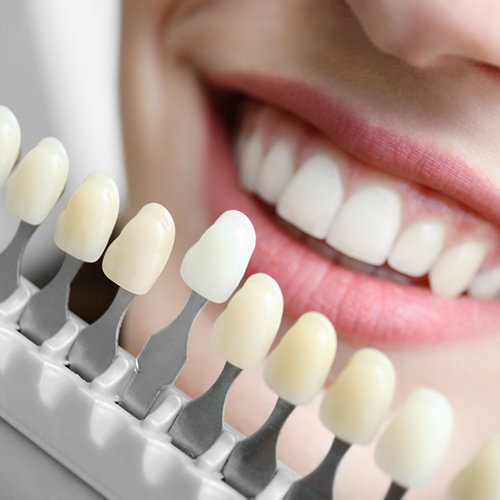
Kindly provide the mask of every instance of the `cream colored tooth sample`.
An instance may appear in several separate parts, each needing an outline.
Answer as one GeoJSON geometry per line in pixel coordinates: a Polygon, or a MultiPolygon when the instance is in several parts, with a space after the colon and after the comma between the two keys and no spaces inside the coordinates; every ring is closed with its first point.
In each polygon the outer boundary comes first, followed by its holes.
{"type": "Polygon", "coordinates": [[[498,434],[488,440],[468,465],[456,476],[451,485],[448,496],[448,500],[498,500],[500,497],[500,434],[498,434]]]}
{"type": "Polygon", "coordinates": [[[230,363],[242,369],[251,369],[258,365],[266,355],[270,348],[279,328],[283,312],[283,298],[281,290],[276,281],[267,274],[259,273],[249,277],[243,286],[230,300],[224,312],[219,316],[214,325],[211,340],[213,348],[230,363]]]}
{"type": "Polygon", "coordinates": [[[5,106],[0,105],[0,185],[4,185],[3,184],[10,173],[19,155],[21,139],[21,132],[19,124],[15,116],[11,110],[5,106]]]}
{"type": "Polygon", "coordinates": [[[183,259],[180,270],[182,278],[190,288],[202,296],[215,303],[225,302],[237,287],[243,276],[256,244],[256,236],[254,227],[248,217],[241,212],[234,210],[229,210],[221,215],[203,234],[197,243],[190,248],[183,259]]]}
{"type": "Polygon", "coordinates": [[[105,173],[96,171],[88,175],[84,182],[72,195],[67,206],[58,219],[55,230],[54,239],[59,248],[70,255],[85,262],[94,262],[99,259],[107,244],[117,219],[119,208],[119,194],[115,182],[105,173]]]}
{"type": "Polygon", "coordinates": [[[404,229],[398,238],[389,256],[388,263],[391,268],[403,274],[413,277],[421,277],[428,273],[444,246],[445,236],[445,228],[443,224],[439,222],[425,221],[419,221],[404,229]]]}
{"type": "Polygon", "coordinates": [[[133,219],[128,222],[119,235],[111,244],[105,253],[102,266],[104,272],[108,278],[124,289],[136,295],[145,294],[153,285],[162,271],[171,253],[175,235],[175,227],[174,222],[168,210],[158,203],[151,203],[144,206],[133,219]]]}
{"type": "Polygon", "coordinates": [[[429,276],[429,282],[431,290],[435,295],[450,297],[457,297],[467,290],[477,273],[487,253],[487,248],[484,243],[477,241],[468,241],[447,249],[440,256],[430,271],[429,276]]]}
{"type": "Polygon", "coordinates": [[[291,177],[294,171],[294,154],[291,143],[286,139],[280,139],[273,145],[265,156],[262,162],[257,180],[256,192],[260,198],[272,205],[276,204],[291,177]]]}
{"type": "Polygon", "coordinates": [[[379,467],[392,477],[395,482],[406,488],[424,488],[432,479],[442,459],[450,440],[453,424],[453,411],[447,399],[437,391],[427,388],[421,388],[414,391],[409,397],[405,404],[385,431],[377,444],[375,458],[379,467]]]}
{"type": "Polygon", "coordinates": [[[249,138],[241,139],[239,157],[239,177],[241,185],[248,191],[252,193],[256,190],[257,180],[263,157],[263,143],[260,131],[256,130],[251,134],[249,138]]]}
{"type": "Polygon", "coordinates": [[[374,185],[362,189],[350,196],[341,208],[333,224],[326,241],[332,247],[350,257],[372,265],[382,265],[386,260],[399,232],[401,220],[401,197],[399,191],[395,188],[378,185],[374,185]]]}
{"type": "Polygon", "coordinates": [[[500,266],[499,266],[479,274],[478,274],[471,284],[468,290],[468,294],[475,297],[488,298],[493,298],[500,297],[500,266]]]}
{"type": "Polygon", "coordinates": [[[335,216],[343,201],[344,195],[343,185],[339,168],[340,159],[326,153],[317,153],[304,162],[299,169],[293,176],[284,191],[277,204],[277,212],[280,217],[289,222],[306,233],[321,240],[325,238],[335,216]]]}
{"type": "Polygon", "coordinates": [[[330,370],[336,352],[337,342],[336,335],[333,325],[325,316],[317,312],[309,312],[302,315],[288,331],[268,358],[265,369],[264,376],[267,385],[281,398],[294,405],[306,405],[312,401],[323,386],[330,370]]]}
{"type": "Polygon", "coordinates": [[[20,164],[7,181],[3,195],[3,200],[8,209],[23,221],[33,225],[38,225],[44,220],[63,192],[67,179],[69,163],[68,156],[64,147],[57,139],[49,137],[44,139],[24,157],[20,164]]]}
{"type": "Polygon", "coordinates": [[[373,440],[387,413],[392,403],[396,382],[396,375],[394,367],[388,357],[380,351],[372,348],[365,348],[355,353],[347,365],[326,393],[320,411],[320,417],[324,425],[343,441],[353,444],[367,445],[373,440]]]}

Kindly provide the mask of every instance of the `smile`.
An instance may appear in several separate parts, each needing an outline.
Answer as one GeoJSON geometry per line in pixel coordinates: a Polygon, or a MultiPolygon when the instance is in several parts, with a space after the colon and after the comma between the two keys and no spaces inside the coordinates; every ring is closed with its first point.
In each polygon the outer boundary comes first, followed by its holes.
{"type": "MultiPolygon", "coordinates": [[[[251,264],[251,271],[267,272],[276,278],[284,290],[286,308],[294,317],[310,308],[325,313],[336,325],[341,336],[358,342],[410,344],[466,339],[480,330],[485,336],[494,333],[500,315],[497,301],[500,291],[499,233],[491,220],[498,217],[498,210],[493,211],[487,186],[483,186],[482,197],[465,187],[478,184],[470,181],[458,162],[447,174],[462,177],[463,184],[444,178],[426,178],[425,157],[416,162],[398,161],[396,148],[389,160],[391,139],[401,149],[402,141],[378,130],[381,141],[369,126],[357,123],[352,112],[335,113],[330,114],[332,120],[337,116],[343,130],[339,135],[331,125],[321,127],[327,111],[311,105],[311,91],[294,88],[290,95],[303,94],[303,98],[287,99],[287,92],[280,92],[276,82],[261,82],[260,88],[253,80],[251,88],[262,94],[258,103],[256,94],[245,100],[236,139],[229,137],[220,117],[211,115],[207,193],[208,210],[216,209],[215,216],[223,209],[236,208],[246,212],[255,224],[258,236],[256,255],[251,264]],[[458,184],[457,193],[449,192],[449,186],[458,184]],[[374,136],[368,142],[361,140],[370,133],[374,136]],[[358,133],[357,146],[352,131],[353,127],[358,133]],[[385,141],[385,151],[377,150],[385,141]]],[[[226,89],[242,91],[248,78],[218,75],[214,80],[226,89]]],[[[440,154],[426,152],[429,157],[442,161],[440,154]]]]}

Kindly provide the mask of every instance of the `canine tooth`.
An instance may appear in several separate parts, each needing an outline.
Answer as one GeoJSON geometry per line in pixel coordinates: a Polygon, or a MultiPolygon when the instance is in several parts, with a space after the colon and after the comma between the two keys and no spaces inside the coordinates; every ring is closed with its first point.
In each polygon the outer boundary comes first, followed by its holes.
{"type": "Polygon", "coordinates": [[[136,295],[144,294],[150,289],[163,269],[170,254],[175,236],[175,227],[174,222],[168,210],[158,203],[151,203],[144,206],[133,219],[129,221],[120,234],[111,244],[105,253],[102,266],[106,276],[126,291],[136,295]]]}
{"type": "Polygon", "coordinates": [[[213,302],[221,303],[226,301],[238,285],[245,271],[256,244],[256,236],[254,227],[246,215],[236,210],[230,210],[221,215],[212,226],[207,229],[196,244],[188,250],[182,262],[180,271],[183,279],[189,287],[203,297],[213,302]]]}
{"type": "Polygon", "coordinates": [[[248,139],[240,139],[238,146],[239,152],[240,174],[240,182],[245,189],[250,192],[255,192],[258,174],[261,166],[263,154],[263,144],[261,135],[259,131],[255,131],[248,139]]]}
{"type": "Polygon", "coordinates": [[[323,424],[339,438],[345,442],[366,445],[372,441],[391,405],[394,394],[396,379],[395,369],[387,356],[378,350],[371,348],[365,348],[355,353],[347,365],[327,392],[321,406],[320,415],[323,424]]]}
{"type": "Polygon", "coordinates": [[[56,138],[48,137],[43,140],[23,158],[20,164],[7,181],[3,195],[3,200],[8,209],[23,221],[33,225],[39,225],[46,217],[61,195],[66,183],[69,163],[68,156],[64,147],[56,138]]]}
{"type": "Polygon", "coordinates": [[[385,262],[399,232],[401,217],[401,200],[400,193],[394,188],[375,185],[362,189],[350,196],[341,208],[333,224],[326,241],[330,245],[337,250],[353,258],[372,265],[381,265],[385,262]]]}
{"type": "Polygon", "coordinates": [[[256,192],[266,202],[274,205],[278,200],[291,177],[294,169],[294,154],[290,142],[285,139],[279,139],[271,148],[265,156],[262,162],[257,181],[256,192]]]}
{"type": "Polygon", "coordinates": [[[335,355],[337,342],[334,328],[330,321],[323,315],[317,312],[308,312],[301,316],[285,335],[279,344],[270,355],[266,364],[264,375],[267,385],[284,400],[294,405],[306,405],[312,401],[325,382],[335,355]]]}
{"type": "Polygon", "coordinates": [[[70,255],[85,262],[95,262],[101,255],[110,237],[118,215],[119,207],[119,194],[116,184],[109,176],[102,172],[94,172],[89,174],[82,185],[73,193],[65,209],[60,216],[56,225],[54,238],[57,246],[70,255]]]}
{"type": "Polygon", "coordinates": [[[445,232],[445,228],[443,224],[436,222],[420,221],[406,228],[399,236],[389,256],[388,263],[391,268],[403,274],[413,277],[421,277],[428,273],[444,246],[445,232]]]}
{"type": "Polygon", "coordinates": [[[7,177],[10,173],[17,159],[20,150],[21,134],[19,123],[11,110],[5,106],[1,105],[0,108],[0,185],[3,185],[7,177]]]}
{"type": "Polygon", "coordinates": [[[487,249],[486,244],[476,241],[468,241],[452,247],[444,251],[439,257],[431,269],[429,275],[430,288],[434,294],[447,297],[455,297],[460,295],[467,290],[477,273],[486,255],[487,249]]]}
{"type": "Polygon", "coordinates": [[[319,239],[325,238],[335,215],[343,201],[344,195],[344,190],[338,165],[339,161],[330,154],[320,153],[309,158],[291,178],[277,204],[277,213],[284,219],[308,234],[319,239]]]}
{"type": "Polygon", "coordinates": [[[212,345],[219,354],[232,364],[242,369],[250,369],[258,365],[268,352],[279,328],[283,311],[283,297],[279,286],[274,279],[265,274],[259,273],[249,277],[243,286],[231,299],[226,309],[217,319],[212,330],[212,345]]]}
{"type": "Polygon", "coordinates": [[[452,482],[448,496],[449,500],[497,500],[500,496],[500,435],[496,435],[489,439],[472,460],[456,477],[452,482]]]}
{"type": "Polygon", "coordinates": [[[401,486],[408,488],[423,488],[430,482],[447,448],[451,435],[453,423],[453,414],[451,406],[445,397],[437,391],[427,388],[420,388],[413,392],[381,437],[376,447],[375,458],[379,467],[392,477],[395,482],[401,486]]]}
{"type": "Polygon", "coordinates": [[[468,294],[472,296],[486,298],[494,298],[500,296],[500,266],[478,274],[468,289],[468,294]]]}

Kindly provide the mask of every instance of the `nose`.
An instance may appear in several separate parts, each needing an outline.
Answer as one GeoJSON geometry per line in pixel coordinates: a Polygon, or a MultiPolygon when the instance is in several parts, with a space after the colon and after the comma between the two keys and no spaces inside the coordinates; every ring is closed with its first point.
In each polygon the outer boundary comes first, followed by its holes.
{"type": "Polygon", "coordinates": [[[425,66],[434,65],[453,57],[464,58],[500,67],[500,2],[496,0],[345,0],[350,6],[371,41],[381,50],[394,55],[416,66],[425,66]]]}

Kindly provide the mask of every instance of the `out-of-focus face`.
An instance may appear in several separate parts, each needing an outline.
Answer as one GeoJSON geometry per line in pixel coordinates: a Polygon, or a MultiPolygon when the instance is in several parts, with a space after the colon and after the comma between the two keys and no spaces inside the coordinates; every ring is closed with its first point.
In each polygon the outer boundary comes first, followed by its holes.
{"type": "MultiPolygon", "coordinates": [[[[394,409],[418,386],[430,386],[446,394],[456,412],[453,440],[442,467],[427,490],[410,492],[408,499],[442,499],[451,477],[463,466],[486,438],[500,430],[500,399],[498,395],[500,336],[500,7],[495,0],[453,2],[378,0],[229,0],[125,1],[123,5],[122,93],[125,147],[130,181],[131,215],[147,202],[161,202],[171,211],[177,225],[177,240],[163,276],[150,293],[137,299],[131,312],[124,343],[135,354],[148,336],[176,317],[190,293],[178,275],[181,258],[211,221],[226,209],[237,208],[250,216],[257,230],[257,248],[248,271],[269,273],[282,285],[285,303],[284,329],[303,312],[315,309],[329,316],[337,330],[340,345],[330,381],[360,346],[375,346],[390,356],[399,375],[394,409]]],[[[332,436],[317,419],[320,399],[292,414],[280,443],[280,458],[303,475],[316,466],[329,448],[332,436]]],[[[266,419],[277,397],[263,384],[261,367],[240,376],[229,397],[225,420],[247,435],[266,419]]],[[[210,349],[210,327],[222,308],[214,306],[204,311],[193,332],[189,363],[178,381],[181,388],[194,397],[214,382],[224,361],[210,349]]],[[[381,498],[390,480],[373,465],[373,447],[355,447],[348,455],[338,480],[339,498],[381,498]]]]}

